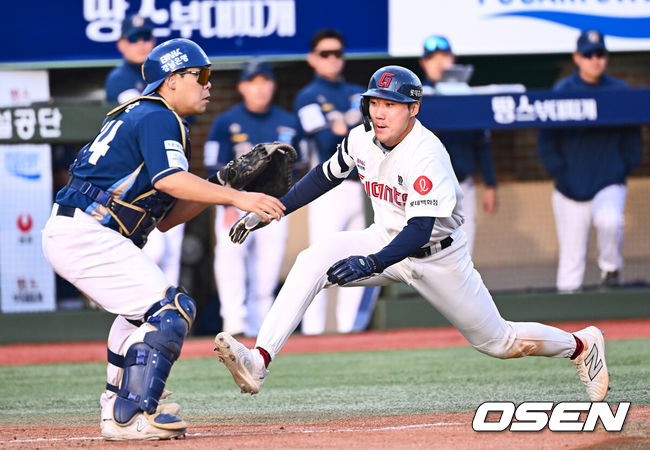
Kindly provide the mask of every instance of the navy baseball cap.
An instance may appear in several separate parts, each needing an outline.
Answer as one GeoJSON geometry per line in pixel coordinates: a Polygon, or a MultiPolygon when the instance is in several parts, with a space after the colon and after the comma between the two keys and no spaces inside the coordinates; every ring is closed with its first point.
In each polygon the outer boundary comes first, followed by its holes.
{"type": "Polygon", "coordinates": [[[271,80],[274,80],[275,78],[273,71],[269,63],[259,59],[252,59],[244,64],[241,70],[240,75],[240,81],[247,81],[251,79],[257,75],[262,75],[266,77],[271,80]]]}
{"type": "Polygon", "coordinates": [[[590,54],[596,51],[600,51],[604,52],[607,51],[602,33],[597,30],[584,30],[580,35],[577,41],[577,52],[581,54],[590,54]]]}
{"type": "Polygon", "coordinates": [[[122,23],[122,30],[121,37],[129,39],[130,42],[136,42],[140,38],[147,40],[151,39],[153,30],[153,24],[150,19],[139,15],[130,15],[125,18],[122,23]]]}
{"type": "Polygon", "coordinates": [[[443,36],[438,36],[434,35],[427,38],[424,42],[423,58],[426,58],[432,54],[438,51],[450,53],[453,53],[451,46],[447,38],[443,36]]]}

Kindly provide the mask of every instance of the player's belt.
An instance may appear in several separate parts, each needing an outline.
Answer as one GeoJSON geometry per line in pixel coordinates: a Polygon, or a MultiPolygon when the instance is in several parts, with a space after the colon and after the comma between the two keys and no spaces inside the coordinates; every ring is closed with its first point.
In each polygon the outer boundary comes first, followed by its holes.
{"type": "Polygon", "coordinates": [[[56,214],[57,216],[74,217],[75,210],[76,208],[71,206],[61,205],[59,203],[58,208],[56,214]]]}
{"type": "Polygon", "coordinates": [[[417,258],[424,258],[432,255],[451,246],[453,240],[450,235],[439,242],[424,248],[421,248],[417,251],[410,255],[410,257],[417,258]]]}

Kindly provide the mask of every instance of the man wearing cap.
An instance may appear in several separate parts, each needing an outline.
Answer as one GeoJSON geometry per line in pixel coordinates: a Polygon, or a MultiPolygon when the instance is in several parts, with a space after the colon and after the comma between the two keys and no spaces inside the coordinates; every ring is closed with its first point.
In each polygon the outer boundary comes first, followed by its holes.
{"type": "MultiPolygon", "coordinates": [[[[236,335],[256,336],[263,319],[272,304],[279,277],[289,225],[286,221],[274,222],[262,229],[254,238],[242,245],[232,244],[228,235],[230,228],[244,213],[233,206],[218,206],[215,223],[216,240],[214,270],[220,301],[220,311],[223,321],[223,330],[236,335]]],[[[296,116],[272,103],[276,87],[275,74],[267,62],[254,58],[245,64],[241,70],[237,88],[243,100],[219,116],[212,125],[204,151],[204,164],[212,174],[231,160],[249,152],[257,143],[277,141],[291,145],[298,150],[302,136],[302,130],[296,116]]]]}
{"type": "Polygon", "coordinates": [[[248,211],[257,211],[265,220],[282,218],[283,205],[276,199],[265,194],[243,192],[209,182],[189,172],[190,145],[185,117],[204,112],[210,100],[210,60],[198,44],[186,39],[172,39],[154,48],[142,65],[146,84],[142,96],[116,108],[108,114],[95,138],[81,149],[69,170],[72,179],[57,194],[51,215],[41,233],[44,257],[59,275],[69,281],[93,302],[116,316],[107,339],[107,385],[100,398],[102,437],[111,440],[138,440],[171,439],[185,435],[187,423],[178,416],[180,405],[173,403],[159,403],[165,395],[164,387],[172,366],[179,356],[183,343],[196,315],[196,303],[186,292],[170,283],[159,267],[140,250],[152,228],[157,227],[163,232],[194,217],[211,204],[229,204],[248,211]]]}
{"type": "MultiPolygon", "coordinates": [[[[315,32],[309,43],[310,50],[306,60],[315,73],[314,79],[298,92],[294,100],[294,107],[309,142],[312,166],[325,162],[337,151],[337,147],[350,130],[361,122],[360,101],[364,87],[343,80],[343,70],[345,65],[344,36],[336,29],[322,29],[315,32]]],[[[310,204],[308,211],[310,243],[343,230],[359,230],[365,227],[364,193],[355,170],[348,179],[310,204]]],[[[336,315],[336,328],[338,332],[363,331],[368,324],[379,290],[375,287],[358,287],[344,290],[335,286],[333,290],[337,296],[336,315]]],[[[322,334],[326,329],[327,293],[323,291],[318,293],[304,315],[301,327],[303,334],[322,334]]]]}
{"type": "MultiPolygon", "coordinates": [[[[139,96],[144,89],[146,84],[143,78],[141,67],[147,56],[155,44],[155,39],[152,35],[153,25],[150,19],[137,15],[130,15],[123,20],[121,37],[117,42],[117,47],[124,59],[122,64],[111,71],[106,80],[105,89],[107,102],[116,102],[122,104],[139,96]]],[[[164,233],[153,229],[143,250],[150,258],[160,266],[170,282],[175,285],[179,283],[181,264],[182,241],[184,236],[185,224],[181,224],[164,233]]]]}
{"type": "MultiPolygon", "coordinates": [[[[434,130],[436,134],[445,146],[450,156],[453,168],[464,194],[464,202],[465,220],[463,228],[467,236],[470,254],[472,253],[476,231],[476,211],[477,207],[474,178],[477,163],[479,166],[485,187],[481,202],[484,212],[491,216],[497,209],[496,180],[495,171],[490,148],[491,135],[489,130],[446,131],[442,132],[434,130]]],[[[423,92],[424,96],[440,94],[436,90],[436,85],[442,78],[444,71],[454,64],[454,56],[449,42],[444,36],[431,36],[425,40],[423,54],[419,62],[425,74],[426,79],[423,85],[423,92]]]]}
{"type": "Polygon", "coordinates": [[[111,71],[106,80],[105,86],[107,102],[116,102],[122,104],[140,95],[146,85],[141,70],[142,65],[155,44],[155,39],[152,35],[153,25],[150,19],[137,15],[130,15],[123,20],[121,37],[117,42],[117,47],[124,60],[122,64],[111,71]]]}
{"type": "MultiPolygon", "coordinates": [[[[623,264],[622,253],[624,210],[626,194],[626,178],[639,163],[641,147],[640,131],[638,127],[576,127],[562,130],[541,130],[539,134],[539,155],[546,168],[555,180],[555,191],[551,194],[559,245],[559,260],[556,285],[559,292],[571,293],[581,288],[584,276],[590,228],[592,224],[596,228],[599,254],[598,265],[601,271],[601,287],[607,288],[619,285],[619,272],[623,264]]],[[[573,74],[557,82],[554,91],[587,91],[599,89],[615,90],[628,88],[624,82],[605,74],[608,56],[603,34],[596,30],[586,30],[580,34],[573,60],[577,68],[573,74]]]]}

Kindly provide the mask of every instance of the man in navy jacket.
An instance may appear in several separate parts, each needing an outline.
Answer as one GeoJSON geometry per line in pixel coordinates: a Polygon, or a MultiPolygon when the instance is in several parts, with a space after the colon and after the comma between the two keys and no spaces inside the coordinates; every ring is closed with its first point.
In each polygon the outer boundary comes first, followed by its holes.
{"type": "MultiPolygon", "coordinates": [[[[592,224],[596,228],[599,254],[598,263],[601,273],[601,285],[606,288],[619,285],[619,272],[622,266],[623,216],[626,193],[626,178],[639,163],[641,150],[641,137],[639,127],[576,127],[565,129],[539,131],[539,151],[540,157],[547,170],[556,179],[552,200],[559,243],[559,259],[556,288],[561,292],[572,292],[580,289],[583,282],[590,228],[592,224]]],[[[622,81],[605,74],[607,63],[607,53],[603,35],[597,30],[585,30],[579,37],[573,59],[577,69],[573,74],[559,81],[553,88],[557,91],[580,91],[600,89],[626,89],[627,85],[622,81]]]]}

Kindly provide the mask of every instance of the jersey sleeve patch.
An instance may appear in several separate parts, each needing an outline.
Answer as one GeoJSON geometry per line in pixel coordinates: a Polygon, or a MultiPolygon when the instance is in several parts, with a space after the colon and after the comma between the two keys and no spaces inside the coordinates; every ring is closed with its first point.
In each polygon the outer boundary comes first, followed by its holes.
{"type": "Polygon", "coordinates": [[[167,150],[166,152],[169,168],[180,168],[186,172],[189,168],[189,164],[185,155],[183,152],[176,150],[167,150]]]}
{"type": "Polygon", "coordinates": [[[176,150],[182,152],[184,152],[183,146],[180,142],[173,140],[166,140],[165,139],[164,144],[165,149],[170,150],[176,150]]]}
{"type": "Polygon", "coordinates": [[[415,181],[413,186],[416,192],[417,192],[421,195],[425,195],[432,190],[433,184],[431,180],[425,176],[419,176],[415,181]]]}
{"type": "Polygon", "coordinates": [[[303,107],[298,110],[298,114],[303,130],[307,133],[312,133],[317,130],[323,128],[327,125],[327,120],[323,114],[320,105],[316,103],[312,103],[303,107]]]}

